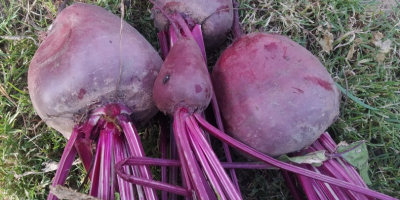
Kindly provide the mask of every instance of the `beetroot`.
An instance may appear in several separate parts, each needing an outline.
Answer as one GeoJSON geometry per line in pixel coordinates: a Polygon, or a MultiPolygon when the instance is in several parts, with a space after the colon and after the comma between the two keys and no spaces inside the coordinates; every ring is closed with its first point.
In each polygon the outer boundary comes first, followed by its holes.
{"type": "MultiPolygon", "coordinates": [[[[63,185],[66,179],[76,155],[79,155],[88,174],[85,181],[89,176],[91,180],[89,194],[102,199],[114,199],[115,192],[120,192],[121,199],[133,199],[136,195],[150,199],[157,199],[157,193],[151,188],[124,182],[121,178],[116,176],[114,164],[130,156],[145,157],[144,151],[137,131],[130,117],[139,122],[143,122],[152,117],[157,111],[152,99],[152,87],[161,65],[162,61],[158,54],[148,42],[131,26],[103,8],[92,5],[78,3],[70,6],[59,13],[50,30],[47,37],[36,52],[31,62],[28,73],[28,85],[33,105],[38,114],[47,124],[56,129],[69,139],[62,156],[52,186],[63,185]]],[[[151,181],[152,177],[149,168],[145,166],[125,167],[129,174],[151,181]]],[[[53,200],[57,199],[53,194],[49,194],[47,200],[53,200]]]]}
{"type": "Polygon", "coordinates": [[[79,121],[87,112],[100,104],[117,102],[124,104],[132,109],[134,119],[139,122],[144,122],[153,116],[157,111],[152,99],[152,86],[162,63],[161,59],[158,54],[142,35],[127,23],[123,21],[123,31],[121,37],[121,48],[120,44],[120,19],[104,9],[96,6],[78,3],[68,7],[58,15],[49,32],[48,36],[40,46],[30,64],[28,75],[28,85],[33,106],[41,118],[50,126],[61,132],[65,137],[69,138],[75,122],[79,121]]]}
{"type": "MultiPolygon", "coordinates": [[[[240,199],[240,194],[238,188],[232,182],[213,151],[198,123],[195,116],[203,112],[210,102],[212,97],[212,85],[206,64],[204,47],[202,33],[199,25],[195,25],[191,31],[187,23],[179,13],[169,16],[172,21],[169,37],[169,41],[170,48],[165,48],[164,54],[166,57],[164,62],[153,87],[153,96],[155,103],[160,110],[173,116],[173,131],[180,162],[183,182],[188,191],[196,191],[193,195],[197,199],[236,199],[240,199]]],[[[165,46],[166,42],[162,42],[160,46],[165,46]]],[[[161,39],[166,37],[162,35],[161,39]]]]}
{"type": "Polygon", "coordinates": [[[339,99],[340,93],[326,69],[311,53],[298,44],[283,36],[260,33],[253,33],[240,38],[224,51],[213,70],[212,75],[213,84],[226,128],[226,132],[238,140],[270,156],[277,156],[299,150],[312,144],[335,120],[339,112],[339,99]]]}
{"type": "MultiPolygon", "coordinates": [[[[169,14],[177,13],[182,15],[191,25],[200,24],[202,28],[205,46],[208,48],[214,48],[221,44],[225,39],[232,26],[233,20],[233,6],[231,0],[204,0],[200,1],[194,0],[158,0],[154,2],[169,14]]],[[[169,21],[158,9],[153,9],[154,19],[155,26],[161,31],[168,29],[169,21]]]]}
{"type": "Polygon", "coordinates": [[[165,60],[163,65],[155,82],[153,90],[153,97],[157,107],[163,112],[173,115],[176,108],[181,107],[186,107],[192,114],[194,111],[201,112],[207,107],[211,100],[211,94],[212,90],[211,81],[202,54],[198,45],[195,40],[187,37],[182,37],[174,44],[165,60]]]}

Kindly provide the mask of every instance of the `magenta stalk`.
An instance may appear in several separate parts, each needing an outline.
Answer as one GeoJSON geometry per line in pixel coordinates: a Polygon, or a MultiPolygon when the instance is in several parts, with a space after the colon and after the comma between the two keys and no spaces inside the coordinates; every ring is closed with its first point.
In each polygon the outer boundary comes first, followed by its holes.
{"type": "Polygon", "coordinates": [[[304,176],[331,184],[351,190],[357,192],[364,194],[371,197],[382,199],[395,200],[396,198],[391,197],[387,195],[362,187],[354,184],[333,178],[322,174],[318,174],[314,172],[277,160],[253,149],[234,139],[212,126],[199,115],[195,113],[195,116],[201,126],[211,134],[217,138],[238,149],[262,161],[282,169],[304,176]]]}
{"type": "MultiPolygon", "coordinates": [[[[68,142],[60,161],[60,166],[57,171],[52,184],[54,186],[64,184],[77,153],[81,158],[84,166],[90,175],[91,182],[89,195],[102,199],[113,200],[117,190],[120,194],[122,199],[135,199],[135,194],[141,199],[159,199],[153,188],[136,185],[136,191],[133,185],[116,176],[115,162],[116,163],[131,156],[145,157],[143,148],[139,139],[138,133],[132,123],[129,119],[130,109],[120,104],[108,104],[93,111],[89,117],[83,124],[75,126],[74,130],[68,142]],[[92,144],[97,142],[95,155],[92,154],[92,144]]],[[[138,166],[134,167],[126,166],[124,168],[127,174],[145,178],[151,181],[152,177],[148,166],[138,166]]],[[[47,200],[56,200],[57,197],[50,193],[47,200]]]]}

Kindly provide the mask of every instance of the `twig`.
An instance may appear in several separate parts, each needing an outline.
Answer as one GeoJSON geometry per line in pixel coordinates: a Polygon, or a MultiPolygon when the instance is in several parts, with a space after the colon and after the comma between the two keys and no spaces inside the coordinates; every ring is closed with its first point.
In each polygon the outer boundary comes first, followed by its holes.
{"type": "Polygon", "coordinates": [[[352,31],[351,31],[342,35],[340,38],[336,39],[333,43],[339,43],[339,44],[335,45],[337,46],[332,50],[336,50],[337,48],[345,46],[351,44],[355,39],[356,33],[366,33],[359,30],[354,30],[352,31]],[[340,42],[350,35],[352,36],[349,41],[343,44],[340,43],[340,42]]]}
{"type": "Polygon", "coordinates": [[[11,98],[7,93],[5,89],[4,89],[2,85],[0,85],[0,93],[4,96],[16,107],[18,106],[11,98]]]}
{"type": "Polygon", "coordinates": [[[27,8],[28,6],[27,11],[27,13],[26,13],[24,22],[26,23],[29,19],[29,16],[31,12],[32,7],[34,7],[36,5],[37,1],[38,0],[34,0],[34,2],[30,5],[29,6],[29,1],[27,1],[27,6],[28,4],[27,8]]]}
{"type": "Polygon", "coordinates": [[[124,2],[125,1],[121,0],[120,7],[121,5],[121,12],[120,29],[119,47],[120,54],[119,55],[119,74],[115,92],[116,92],[116,96],[118,97],[118,93],[119,85],[121,80],[122,72],[122,40],[123,26],[125,11],[124,7],[125,8],[124,2]]]}
{"type": "MultiPolygon", "coordinates": [[[[344,76],[346,91],[345,98],[344,102],[342,106],[342,112],[341,110],[342,114],[342,118],[344,115],[344,109],[347,103],[348,97],[348,83],[346,74],[344,70],[344,68],[342,68],[342,71],[344,76]]],[[[348,65],[349,65],[348,61],[346,61],[348,65]]]]}
{"type": "Polygon", "coordinates": [[[33,41],[36,46],[38,46],[38,43],[37,42],[33,37],[29,36],[0,36],[0,38],[2,38],[6,40],[11,40],[18,41],[26,39],[29,39],[33,41]]]}

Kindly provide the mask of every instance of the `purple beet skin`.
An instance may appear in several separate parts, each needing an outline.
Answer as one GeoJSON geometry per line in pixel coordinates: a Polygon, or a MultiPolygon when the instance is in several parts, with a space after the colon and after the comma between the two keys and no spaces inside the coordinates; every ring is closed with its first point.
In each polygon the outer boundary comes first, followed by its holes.
{"type": "Polygon", "coordinates": [[[46,38],[37,51],[31,62],[28,73],[28,86],[33,106],[41,118],[49,125],[62,133],[65,137],[69,137],[75,123],[81,119],[90,110],[99,105],[107,103],[121,103],[129,107],[133,111],[132,115],[136,121],[143,122],[152,117],[157,111],[152,99],[152,87],[162,63],[161,59],[158,54],[145,38],[126,22],[122,22],[123,28],[122,34],[120,36],[121,19],[101,7],[86,4],[76,3],[63,10],[56,18],[46,38]]]}

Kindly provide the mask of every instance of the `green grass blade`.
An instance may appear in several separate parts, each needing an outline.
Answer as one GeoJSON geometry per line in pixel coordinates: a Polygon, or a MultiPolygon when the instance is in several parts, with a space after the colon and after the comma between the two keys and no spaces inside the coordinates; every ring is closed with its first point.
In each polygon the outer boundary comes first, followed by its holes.
{"type": "Polygon", "coordinates": [[[335,84],[343,94],[348,96],[351,99],[363,107],[368,108],[366,109],[376,110],[380,110],[378,109],[368,105],[361,101],[362,100],[358,98],[353,95],[347,91],[342,86],[335,82],[335,84]]]}

